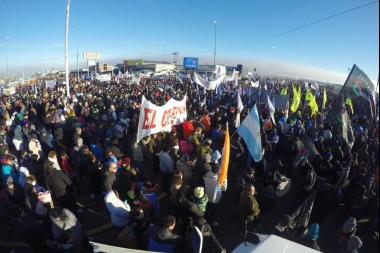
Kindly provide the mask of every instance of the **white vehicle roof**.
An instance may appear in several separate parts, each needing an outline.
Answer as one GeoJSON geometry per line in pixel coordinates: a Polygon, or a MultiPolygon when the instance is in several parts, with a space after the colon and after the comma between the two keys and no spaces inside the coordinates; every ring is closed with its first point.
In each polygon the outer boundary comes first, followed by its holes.
{"type": "MultiPolygon", "coordinates": [[[[135,253],[155,253],[152,251],[148,251],[138,250],[120,247],[112,246],[99,243],[95,242],[91,242],[89,243],[93,246],[94,252],[99,253],[118,253],[122,252],[135,253]]],[[[158,253],[157,251],[156,253],[158,253]]]]}
{"type": "Polygon", "coordinates": [[[315,250],[296,243],[282,238],[274,235],[269,235],[266,239],[262,240],[259,244],[255,245],[251,243],[247,242],[246,246],[244,242],[232,251],[232,253],[313,253],[320,252],[315,250]]]}

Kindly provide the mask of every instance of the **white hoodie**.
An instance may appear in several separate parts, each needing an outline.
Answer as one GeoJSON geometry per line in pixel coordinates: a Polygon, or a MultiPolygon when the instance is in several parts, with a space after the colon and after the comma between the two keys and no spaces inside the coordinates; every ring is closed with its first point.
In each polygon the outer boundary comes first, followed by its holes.
{"type": "Polygon", "coordinates": [[[123,227],[127,225],[129,220],[129,211],[131,210],[129,205],[124,203],[123,201],[118,198],[112,190],[105,195],[104,199],[106,206],[108,210],[111,214],[111,220],[114,225],[118,227],[123,227]]]}
{"type": "Polygon", "coordinates": [[[207,195],[210,203],[214,203],[215,204],[219,202],[222,196],[222,191],[226,191],[227,189],[227,179],[224,181],[220,189],[221,190],[216,190],[217,180],[218,182],[218,174],[215,174],[210,171],[208,172],[207,172],[203,178],[204,180],[205,188],[205,192],[207,195]],[[216,195],[214,200],[214,198],[215,192],[216,191],[216,195]]]}

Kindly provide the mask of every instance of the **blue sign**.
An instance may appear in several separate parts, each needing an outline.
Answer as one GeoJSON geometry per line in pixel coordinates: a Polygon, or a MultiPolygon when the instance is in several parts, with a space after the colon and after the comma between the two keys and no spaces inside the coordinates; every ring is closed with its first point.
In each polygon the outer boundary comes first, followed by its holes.
{"type": "Polygon", "coordinates": [[[183,62],[183,66],[184,68],[188,68],[197,69],[198,67],[198,58],[188,57],[184,57],[183,62]]]}

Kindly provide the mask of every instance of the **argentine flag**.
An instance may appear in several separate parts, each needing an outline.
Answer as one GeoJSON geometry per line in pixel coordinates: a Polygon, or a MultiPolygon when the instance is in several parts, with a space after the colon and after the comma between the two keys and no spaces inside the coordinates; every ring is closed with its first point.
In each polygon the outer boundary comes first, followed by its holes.
{"type": "Polygon", "coordinates": [[[256,162],[260,161],[262,158],[262,147],[260,129],[260,122],[256,105],[254,105],[250,112],[246,117],[239,127],[237,129],[238,134],[243,138],[245,142],[250,153],[256,162]]]}

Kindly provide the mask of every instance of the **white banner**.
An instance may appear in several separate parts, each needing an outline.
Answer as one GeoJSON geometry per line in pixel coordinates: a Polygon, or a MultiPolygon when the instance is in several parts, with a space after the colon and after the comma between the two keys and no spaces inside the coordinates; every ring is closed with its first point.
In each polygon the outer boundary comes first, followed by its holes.
{"type": "Polygon", "coordinates": [[[138,86],[140,83],[141,77],[141,73],[138,77],[134,74],[131,75],[132,79],[132,81],[131,79],[132,83],[136,83],[138,86]]]}
{"type": "Polygon", "coordinates": [[[171,99],[163,106],[157,106],[151,103],[143,95],[141,105],[138,128],[137,141],[138,142],[143,138],[151,134],[157,133],[161,131],[170,132],[173,125],[178,125],[184,122],[187,117],[186,105],[187,97],[186,95],[182,101],[171,99]]]}
{"type": "Polygon", "coordinates": [[[46,89],[47,88],[55,88],[56,84],[56,80],[45,80],[46,89]]]}
{"type": "Polygon", "coordinates": [[[100,75],[96,75],[96,79],[100,81],[100,82],[111,81],[111,75],[109,74],[104,74],[100,75]]]}
{"type": "Polygon", "coordinates": [[[213,81],[208,81],[203,78],[198,74],[195,71],[194,73],[194,82],[203,87],[207,90],[215,90],[215,89],[225,78],[224,74],[223,76],[222,74],[217,80],[213,81]]]}
{"type": "Polygon", "coordinates": [[[252,81],[250,82],[251,86],[251,87],[256,88],[258,88],[260,86],[259,81],[254,82],[252,81]]]}

